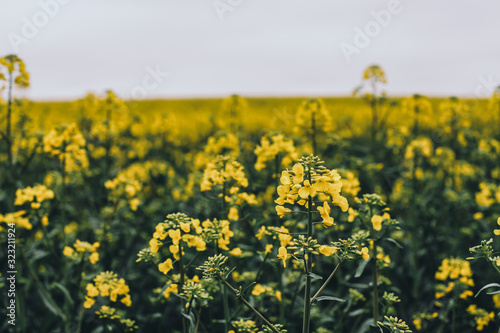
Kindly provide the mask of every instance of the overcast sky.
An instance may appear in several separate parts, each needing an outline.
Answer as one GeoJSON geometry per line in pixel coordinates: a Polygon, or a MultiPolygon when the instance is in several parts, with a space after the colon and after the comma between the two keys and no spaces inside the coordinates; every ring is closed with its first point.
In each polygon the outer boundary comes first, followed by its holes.
{"type": "Polygon", "coordinates": [[[24,60],[31,75],[31,87],[24,94],[35,100],[80,98],[89,91],[100,93],[110,88],[123,97],[173,97],[224,96],[235,93],[246,96],[273,95],[349,95],[360,82],[363,69],[371,64],[380,64],[388,77],[386,91],[394,96],[410,94],[480,96],[490,95],[492,87],[500,84],[500,19],[500,0],[366,0],[27,0],[0,0],[0,56],[16,53],[24,60]]]}

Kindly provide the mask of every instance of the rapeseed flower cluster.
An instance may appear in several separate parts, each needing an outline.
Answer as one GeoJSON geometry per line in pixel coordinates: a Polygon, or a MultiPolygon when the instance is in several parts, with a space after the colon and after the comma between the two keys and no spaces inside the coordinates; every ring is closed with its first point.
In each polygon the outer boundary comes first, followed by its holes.
{"type": "Polygon", "coordinates": [[[271,286],[267,285],[257,284],[253,287],[251,293],[253,296],[257,296],[264,295],[274,297],[279,301],[283,300],[282,299],[282,296],[280,291],[278,290],[274,290],[271,286]]]}
{"type": "Polygon", "coordinates": [[[476,304],[470,304],[466,311],[473,316],[476,323],[476,330],[479,331],[483,331],[484,327],[486,326],[495,319],[495,315],[494,312],[488,312],[482,308],[478,308],[476,304]]]}
{"type": "Polygon", "coordinates": [[[262,136],[260,145],[255,148],[254,152],[257,157],[257,160],[255,164],[255,169],[259,171],[263,170],[266,166],[266,162],[274,160],[278,157],[280,157],[279,163],[283,168],[288,166],[299,157],[297,153],[292,139],[287,139],[281,134],[278,135],[273,135],[270,139],[266,136],[262,136]]]}
{"type": "Polygon", "coordinates": [[[94,279],[92,283],[88,283],[86,287],[87,294],[85,297],[84,308],[90,309],[95,302],[95,298],[99,296],[104,297],[108,297],[113,302],[117,302],[118,296],[122,296],[120,302],[129,307],[132,303],[129,293],[130,289],[123,278],[118,279],[118,277],[116,273],[109,271],[99,273],[94,279]]]}
{"type": "Polygon", "coordinates": [[[458,294],[459,298],[465,299],[473,295],[472,291],[468,289],[474,286],[474,282],[472,278],[472,272],[469,261],[457,258],[444,258],[438,270],[435,275],[436,280],[446,282],[448,284],[440,284],[436,285],[436,291],[435,297],[439,300],[452,293],[458,294]]]}
{"type": "MultiPolygon", "coordinates": [[[[201,225],[199,220],[190,218],[184,214],[177,213],[175,214],[169,214],[163,222],[157,224],[155,233],[149,243],[149,249],[153,254],[158,252],[161,247],[167,243],[166,239],[169,238],[169,251],[172,255],[174,259],[178,260],[183,250],[182,241],[189,247],[195,247],[197,251],[206,251],[206,242],[203,234],[204,230],[201,225]]],[[[159,264],[158,268],[163,274],[167,274],[173,267],[173,262],[169,257],[167,260],[159,264]]]]}
{"type": "Polygon", "coordinates": [[[32,229],[32,225],[29,220],[29,218],[24,216],[27,213],[24,210],[13,213],[9,213],[4,215],[0,214],[0,223],[4,223],[8,225],[13,223],[17,226],[15,227],[20,227],[25,229],[30,230],[32,229]]]}
{"type": "Polygon", "coordinates": [[[30,76],[26,69],[26,65],[22,59],[15,55],[9,55],[4,57],[0,57],[0,81],[8,81],[12,75],[13,77],[13,83],[20,87],[28,87],[30,83],[30,76]]]}
{"type": "Polygon", "coordinates": [[[274,201],[278,204],[276,208],[277,213],[281,218],[293,211],[289,208],[285,207],[284,204],[298,204],[308,208],[310,200],[312,203],[312,198],[316,197],[323,203],[317,209],[321,215],[323,226],[328,227],[334,225],[334,219],[330,216],[331,208],[329,203],[339,206],[345,213],[349,207],[347,199],[340,194],[342,187],[341,177],[336,170],[328,170],[322,165],[325,163],[312,156],[304,157],[295,164],[292,169],[283,171],[280,179],[281,185],[278,186],[277,191],[279,197],[274,201]]]}
{"type": "Polygon", "coordinates": [[[85,149],[86,141],[74,122],[68,125],[63,125],[51,130],[44,138],[44,151],[54,157],[58,157],[67,172],[80,170],[88,168],[88,164],[87,153],[85,149]]]}
{"type": "Polygon", "coordinates": [[[81,241],[77,239],[73,246],[74,247],[65,246],[63,250],[63,254],[67,257],[71,258],[73,260],[82,260],[86,252],[89,254],[88,259],[93,265],[99,261],[99,256],[98,249],[100,246],[100,242],[95,242],[91,245],[89,242],[81,241]]]}
{"type": "Polygon", "coordinates": [[[54,192],[46,187],[45,185],[37,185],[33,187],[27,187],[23,189],[17,189],[16,193],[16,197],[14,205],[18,206],[28,202],[32,203],[30,205],[32,209],[38,209],[41,207],[41,203],[47,200],[50,200],[54,198],[54,192]]]}
{"type": "Polygon", "coordinates": [[[112,202],[118,203],[122,199],[126,200],[129,206],[132,211],[136,211],[140,203],[140,199],[136,197],[138,196],[142,189],[140,182],[138,180],[129,178],[123,173],[119,173],[116,178],[106,181],[105,186],[110,191],[109,196],[112,202]]]}
{"type": "Polygon", "coordinates": [[[228,156],[218,156],[215,161],[208,163],[203,176],[202,182],[200,186],[201,191],[210,191],[216,186],[221,186],[222,192],[219,196],[223,198],[224,207],[226,203],[230,206],[227,217],[230,220],[237,221],[239,218],[238,206],[245,202],[248,204],[253,205],[258,204],[254,194],[249,194],[245,192],[241,192],[240,189],[248,186],[248,180],[246,177],[243,166],[233,158],[228,156]]]}
{"type": "Polygon", "coordinates": [[[302,103],[298,109],[295,117],[296,125],[294,129],[296,134],[309,136],[328,132],[331,128],[331,117],[324,103],[321,99],[308,99],[302,103]]]}

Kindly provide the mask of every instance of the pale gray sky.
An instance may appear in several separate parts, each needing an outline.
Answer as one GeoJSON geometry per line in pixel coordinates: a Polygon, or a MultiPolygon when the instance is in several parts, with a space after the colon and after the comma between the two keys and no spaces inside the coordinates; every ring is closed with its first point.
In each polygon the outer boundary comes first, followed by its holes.
{"type": "Polygon", "coordinates": [[[243,95],[348,95],[359,84],[364,67],[374,63],[381,65],[388,77],[387,93],[395,95],[418,93],[433,95],[488,95],[492,87],[500,84],[500,19],[500,1],[492,0],[193,0],[0,0],[0,56],[15,52],[26,62],[33,84],[24,94],[35,100],[80,98],[89,91],[100,93],[110,88],[123,97],[175,97],[243,95]],[[353,52],[347,58],[344,54],[347,49],[353,52]]]}

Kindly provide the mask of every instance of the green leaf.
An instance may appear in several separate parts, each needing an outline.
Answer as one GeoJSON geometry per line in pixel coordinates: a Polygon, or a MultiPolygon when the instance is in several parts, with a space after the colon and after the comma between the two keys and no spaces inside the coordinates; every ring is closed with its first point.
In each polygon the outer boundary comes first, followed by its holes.
{"type": "Polygon", "coordinates": [[[254,282],[256,281],[253,282],[248,285],[248,286],[243,289],[242,294],[245,295],[246,295],[246,291],[252,286],[258,283],[254,282]]]}
{"type": "Polygon", "coordinates": [[[351,317],[356,317],[366,312],[365,309],[359,309],[349,312],[348,316],[351,317]]]}
{"type": "Polygon", "coordinates": [[[64,295],[69,303],[69,304],[73,305],[74,303],[74,302],[69,292],[66,287],[65,287],[61,284],[59,282],[55,282],[51,284],[53,285],[52,286],[60,290],[64,295]]]}
{"type": "Polygon", "coordinates": [[[475,297],[476,297],[484,290],[488,288],[495,287],[500,288],[500,284],[496,283],[492,283],[488,284],[484,286],[476,293],[475,297]]]}
{"type": "Polygon", "coordinates": [[[333,301],[342,302],[346,302],[346,300],[337,297],[329,296],[321,296],[314,299],[317,301],[333,301]]]}
{"type": "Polygon", "coordinates": [[[362,274],[366,267],[366,266],[370,260],[362,260],[357,269],[355,274],[355,278],[359,278],[362,274]]]}
{"type": "Polygon", "coordinates": [[[62,311],[53,300],[49,298],[51,296],[47,296],[43,290],[39,289],[38,292],[42,300],[42,301],[49,311],[50,311],[54,314],[60,317],[64,320],[66,320],[66,318],[63,312],[62,311]]]}
{"type": "Polygon", "coordinates": [[[312,273],[307,274],[310,276],[312,280],[321,280],[324,278],[319,275],[312,273]]]}
{"type": "Polygon", "coordinates": [[[188,319],[189,323],[189,333],[193,333],[195,332],[195,328],[196,324],[195,323],[195,319],[194,314],[190,312],[189,314],[188,314],[183,311],[182,312],[182,316],[188,319]]]}
{"type": "Polygon", "coordinates": [[[229,279],[228,278],[232,272],[237,268],[235,267],[234,267],[225,275],[225,279],[229,279]]]}
{"type": "Polygon", "coordinates": [[[398,248],[403,249],[403,247],[400,243],[395,240],[391,238],[383,238],[386,240],[392,243],[398,247],[398,248]]]}

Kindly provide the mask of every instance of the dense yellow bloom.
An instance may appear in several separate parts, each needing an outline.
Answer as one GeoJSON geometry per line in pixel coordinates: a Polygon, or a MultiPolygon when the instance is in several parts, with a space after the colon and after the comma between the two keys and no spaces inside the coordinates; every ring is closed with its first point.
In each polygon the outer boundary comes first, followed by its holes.
{"type": "Polygon", "coordinates": [[[478,306],[474,304],[470,304],[466,311],[470,314],[473,315],[476,322],[476,330],[481,332],[484,328],[486,326],[491,322],[489,321],[494,321],[495,316],[494,312],[489,312],[489,314],[486,310],[476,307],[478,306]]]}
{"type": "MultiPolygon", "coordinates": [[[[38,204],[46,200],[54,199],[54,192],[46,187],[45,185],[37,185],[33,187],[27,187],[24,189],[18,189],[16,192],[16,199],[13,205],[21,205],[27,202],[33,202],[35,199],[38,204]]],[[[38,205],[35,209],[40,207],[38,205]]]]}
{"type": "Polygon", "coordinates": [[[88,164],[87,153],[85,149],[86,142],[83,136],[78,129],[76,123],[70,123],[72,124],[61,126],[51,130],[44,138],[44,151],[52,156],[57,156],[64,165],[65,171],[75,171],[88,168],[88,164]]]}
{"type": "Polygon", "coordinates": [[[417,154],[421,156],[430,157],[432,154],[433,150],[432,141],[428,138],[420,138],[412,141],[407,147],[405,155],[405,159],[409,160],[414,158],[416,153],[417,154]]]}
{"type": "Polygon", "coordinates": [[[317,134],[328,132],[331,128],[331,117],[329,112],[326,108],[323,101],[320,99],[307,99],[298,108],[295,119],[296,123],[294,130],[296,134],[309,136],[313,131],[317,134]]]}
{"type": "Polygon", "coordinates": [[[26,69],[26,66],[23,60],[16,55],[9,55],[0,58],[0,81],[4,81],[11,80],[16,86],[24,88],[30,86],[30,76],[26,69]]]}
{"type": "Polygon", "coordinates": [[[12,224],[12,223],[16,225],[16,227],[26,228],[24,229],[30,230],[32,229],[32,225],[27,217],[23,217],[23,215],[27,213],[24,210],[13,213],[9,213],[5,215],[0,215],[0,223],[12,224]]]}
{"type": "Polygon", "coordinates": [[[273,245],[271,244],[266,244],[265,251],[265,253],[271,253],[272,251],[273,245]]]}
{"type": "Polygon", "coordinates": [[[472,272],[468,261],[457,258],[446,258],[442,261],[441,265],[435,275],[435,278],[438,280],[444,281],[448,278],[454,280],[465,278],[462,280],[468,285],[473,286],[472,276],[472,272]]]}
{"type": "Polygon", "coordinates": [[[91,244],[87,242],[83,242],[77,239],[73,246],[77,252],[96,252],[100,245],[99,241],[92,244],[91,244]]]}
{"type": "Polygon", "coordinates": [[[88,259],[93,265],[99,261],[99,257],[98,248],[100,247],[100,243],[96,242],[92,244],[84,241],[81,241],[77,239],[72,248],[66,245],[63,250],[63,254],[73,260],[79,260],[83,258],[85,253],[88,253],[88,259]]]}
{"type": "Polygon", "coordinates": [[[142,188],[140,181],[134,177],[129,175],[127,171],[123,171],[118,174],[116,178],[106,181],[104,185],[109,191],[109,197],[111,201],[116,202],[122,199],[127,201],[132,211],[136,211],[139,204],[140,204],[140,200],[137,196],[141,192],[142,188]]]}
{"type": "Polygon", "coordinates": [[[363,73],[363,80],[375,81],[376,82],[387,83],[386,75],[385,74],[384,70],[378,65],[370,65],[372,66],[367,67],[363,73]]]}
{"type": "Polygon", "coordinates": [[[224,250],[230,250],[227,246],[230,242],[230,238],[234,236],[234,234],[230,228],[230,222],[227,220],[219,220],[215,219],[212,221],[206,220],[201,224],[205,229],[207,233],[212,234],[217,240],[218,247],[224,250]]]}
{"type": "Polygon", "coordinates": [[[415,120],[422,121],[427,121],[432,114],[433,109],[431,104],[428,98],[424,96],[420,95],[414,95],[407,98],[402,101],[402,112],[408,117],[415,120]]]}
{"type": "Polygon", "coordinates": [[[251,294],[255,296],[259,296],[261,294],[266,292],[266,288],[260,284],[256,284],[252,290],[251,294]]]}
{"type": "Polygon", "coordinates": [[[287,167],[292,161],[297,159],[298,155],[297,155],[292,139],[285,139],[283,135],[280,135],[271,136],[272,144],[270,143],[269,139],[265,136],[261,138],[261,145],[256,148],[254,152],[257,156],[257,160],[255,164],[255,169],[259,171],[265,168],[266,162],[275,159],[277,155],[281,157],[281,161],[280,162],[283,167],[287,167]]]}
{"type": "Polygon", "coordinates": [[[234,159],[222,156],[220,156],[213,162],[208,163],[204,173],[201,185],[201,191],[207,191],[211,190],[213,186],[220,185],[229,182],[234,182],[234,186],[239,188],[248,186],[248,180],[245,175],[243,166],[234,159]]]}
{"type": "Polygon", "coordinates": [[[130,306],[131,304],[129,292],[130,290],[126,284],[123,278],[118,279],[116,273],[107,271],[99,273],[94,279],[92,283],[87,284],[86,289],[87,290],[86,301],[84,304],[84,308],[90,308],[95,302],[94,298],[98,296],[107,297],[113,302],[116,302],[118,296],[123,296],[121,300],[126,306],[130,306]]]}
{"type": "Polygon", "coordinates": [[[317,168],[315,163],[322,164],[317,157],[310,156],[301,158],[300,163],[294,164],[291,171],[287,170],[283,171],[280,181],[282,185],[277,186],[278,198],[274,201],[278,204],[276,208],[277,213],[281,218],[293,211],[289,208],[285,207],[284,204],[293,204],[297,203],[308,208],[310,198],[314,197],[318,194],[319,199],[323,201],[323,205],[317,208],[321,215],[325,228],[334,224],[333,218],[330,215],[330,209],[329,202],[340,207],[345,212],[349,207],[347,199],[340,194],[342,187],[341,177],[336,170],[327,170],[325,167],[317,168]],[[308,170],[311,166],[315,170],[308,170]]]}

